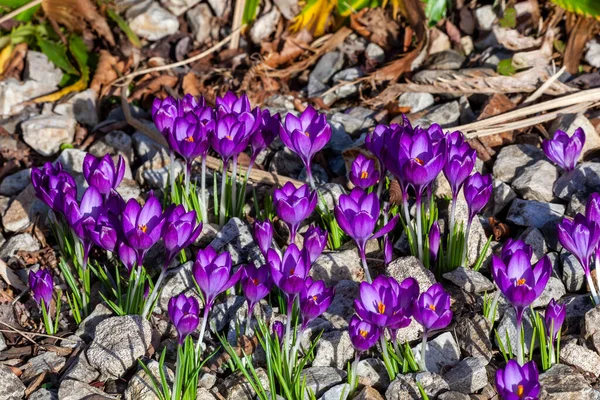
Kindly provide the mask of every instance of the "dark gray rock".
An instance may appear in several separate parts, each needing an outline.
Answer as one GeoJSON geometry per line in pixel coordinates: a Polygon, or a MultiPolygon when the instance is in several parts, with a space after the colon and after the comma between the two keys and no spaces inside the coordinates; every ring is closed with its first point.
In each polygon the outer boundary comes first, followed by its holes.
{"type": "Polygon", "coordinates": [[[372,387],[379,390],[385,390],[390,384],[389,376],[383,361],[378,358],[369,358],[359,361],[357,368],[357,374],[359,383],[363,385],[372,387]]]}
{"type": "MultiPolygon", "coordinates": [[[[427,371],[437,373],[449,367],[456,365],[460,360],[460,348],[453,335],[449,332],[445,332],[428,341],[425,360],[427,371]]],[[[421,358],[421,344],[419,344],[412,349],[417,363],[421,358]]]]}
{"type": "Polygon", "coordinates": [[[25,388],[24,384],[21,381],[12,371],[8,366],[0,365],[0,382],[3,382],[0,386],[0,399],[5,400],[19,400],[24,398],[25,388]]]}
{"type": "Polygon", "coordinates": [[[524,144],[516,144],[503,147],[499,153],[493,167],[493,174],[495,178],[507,183],[511,183],[515,178],[523,173],[532,165],[545,158],[544,152],[535,146],[524,144]]]}
{"type": "Polygon", "coordinates": [[[554,194],[559,198],[566,201],[579,192],[589,194],[598,190],[600,183],[600,162],[583,162],[577,166],[574,170],[564,174],[556,181],[554,188],[554,194]]]}
{"type": "Polygon", "coordinates": [[[495,286],[489,279],[477,271],[476,271],[469,268],[459,267],[453,271],[443,274],[444,278],[450,281],[460,288],[470,293],[480,293],[493,290],[495,286]]]}
{"type": "Polygon", "coordinates": [[[317,344],[315,350],[315,358],[312,364],[313,367],[334,367],[343,370],[347,367],[347,364],[353,360],[355,352],[347,330],[335,331],[327,332],[322,335],[317,344]]]}
{"type": "Polygon", "coordinates": [[[456,326],[455,331],[461,350],[470,356],[475,357],[479,357],[489,362],[492,357],[492,344],[490,338],[492,325],[484,316],[477,314],[470,318],[465,318],[456,326]]]}
{"type": "Polygon", "coordinates": [[[485,367],[488,363],[484,359],[477,357],[467,357],[442,376],[448,384],[451,390],[467,394],[474,393],[485,387],[488,383],[487,373],[485,367]]]}
{"type": "Polygon", "coordinates": [[[416,399],[421,398],[420,391],[416,382],[420,383],[429,398],[435,398],[440,394],[450,389],[447,383],[440,375],[429,372],[418,372],[420,373],[399,374],[386,391],[385,396],[386,400],[393,400],[416,399]]]}
{"type": "Polygon", "coordinates": [[[515,199],[512,204],[508,212],[507,221],[520,226],[542,228],[547,224],[556,224],[564,214],[565,210],[565,206],[560,204],[548,203],[530,200],[515,199]]]}
{"type": "Polygon", "coordinates": [[[303,370],[301,374],[303,378],[306,378],[306,387],[314,393],[317,398],[324,394],[327,390],[340,383],[346,378],[346,372],[332,367],[310,367],[303,370]]]}
{"type": "Polygon", "coordinates": [[[491,214],[496,215],[499,213],[517,197],[517,195],[510,185],[507,184],[498,179],[494,179],[493,188],[493,210],[491,214]]]}
{"type": "Polygon", "coordinates": [[[263,256],[254,240],[252,233],[248,225],[237,218],[232,218],[225,224],[210,245],[215,251],[220,252],[226,251],[230,253],[233,265],[245,264],[249,262],[256,262],[262,265],[265,261],[263,256]]]}
{"type": "Polygon", "coordinates": [[[560,259],[562,267],[562,281],[569,292],[577,292],[583,288],[586,284],[586,277],[583,268],[575,256],[568,252],[564,252],[560,255],[560,259]]]}
{"type": "Polygon", "coordinates": [[[547,371],[539,375],[541,388],[540,398],[547,400],[582,399],[596,400],[600,399],[598,392],[594,390],[583,376],[567,365],[559,364],[553,366],[547,371]]]}
{"type": "Polygon", "coordinates": [[[512,181],[512,186],[521,197],[527,200],[535,200],[543,202],[549,202],[554,199],[553,186],[558,176],[558,169],[552,164],[545,160],[539,160],[527,168],[512,181]]]}

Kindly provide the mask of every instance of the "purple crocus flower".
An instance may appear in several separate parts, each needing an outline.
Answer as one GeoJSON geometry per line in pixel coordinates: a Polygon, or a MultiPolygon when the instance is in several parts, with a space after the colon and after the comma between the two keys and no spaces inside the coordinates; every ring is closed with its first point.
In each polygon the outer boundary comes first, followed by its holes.
{"type": "Polygon", "coordinates": [[[112,212],[104,206],[94,222],[94,224],[89,224],[87,227],[87,232],[92,242],[96,245],[108,251],[113,252],[121,235],[121,222],[119,219],[118,214],[112,212]]]}
{"type": "Polygon", "coordinates": [[[392,261],[393,255],[393,245],[392,240],[391,240],[389,235],[384,236],[384,261],[386,265],[390,263],[392,261]]]}
{"type": "Polygon", "coordinates": [[[282,257],[273,249],[269,249],[267,255],[267,261],[269,265],[272,278],[276,286],[280,288],[290,299],[299,294],[305,287],[305,280],[308,275],[310,267],[310,258],[308,252],[304,250],[301,252],[295,244],[291,244],[286,249],[282,257]]]}
{"type": "Polygon", "coordinates": [[[400,284],[392,277],[387,277],[379,274],[372,283],[362,282],[359,289],[360,296],[354,303],[356,312],[362,319],[382,328],[389,327],[393,332],[410,324],[410,311],[411,304],[418,293],[418,284],[414,278],[407,278],[400,284]]]}
{"type": "Polygon", "coordinates": [[[183,294],[178,295],[180,296],[172,297],[168,304],[168,314],[171,321],[175,327],[178,333],[178,337],[179,345],[183,345],[185,338],[197,328],[199,323],[199,305],[197,300],[193,296],[188,297],[183,294]]]}
{"type": "Polygon", "coordinates": [[[244,94],[239,97],[235,95],[235,93],[229,91],[222,97],[216,97],[216,109],[220,115],[231,114],[239,114],[252,111],[251,106],[248,96],[244,94]]]}
{"type": "Polygon", "coordinates": [[[455,131],[447,136],[447,160],[443,170],[444,174],[450,185],[454,199],[456,198],[465,181],[470,175],[475,164],[476,156],[476,151],[464,140],[464,136],[461,132],[455,131]]]}
{"type": "Polygon", "coordinates": [[[589,197],[586,204],[586,208],[585,213],[586,213],[586,217],[590,222],[594,221],[597,225],[600,224],[600,193],[592,193],[589,197]]]}
{"type": "Polygon", "coordinates": [[[544,141],[542,145],[544,152],[549,159],[562,168],[567,171],[572,171],[575,167],[585,143],[585,133],[582,128],[577,128],[571,137],[563,131],[559,130],[555,132],[553,139],[544,141]]]}
{"type": "Polygon", "coordinates": [[[312,186],[313,186],[311,167],[312,158],[318,152],[328,143],[331,137],[331,128],[328,123],[324,114],[319,114],[312,106],[308,106],[298,118],[291,113],[287,113],[284,129],[281,131],[280,136],[283,143],[300,157],[304,164],[312,186]]]}
{"type": "Polygon", "coordinates": [[[549,258],[545,256],[532,267],[529,255],[524,250],[516,250],[509,259],[508,264],[499,257],[494,255],[492,257],[492,275],[499,289],[513,306],[517,313],[517,319],[519,323],[524,310],[532,304],[543,292],[550,277],[552,267],[549,258]]]}
{"type": "Polygon", "coordinates": [[[272,331],[274,336],[278,339],[280,346],[282,344],[284,336],[284,324],[280,321],[274,321],[272,325],[272,331]]]}
{"type": "Polygon", "coordinates": [[[554,342],[557,338],[557,336],[560,331],[565,319],[566,315],[566,304],[559,304],[552,298],[547,307],[544,315],[546,328],[548,337],[554,342]]]}
{"type": "Polygon", "coordinates": [[[380,124],[376,126],[372,133],[367,135],[365,139],[365,146],[378,160],[380,164],[380,168],[385,168],[384,161],[384,149],[386,145],[389,141],[393,134],[396,130],[400,129],[400,126],[396,124],[393,124],[389,126],[380,124]]]}
{"type": "Polygon", "coordinates": [[[535,400],[539,398],[540,388],[538,369],[534,361],[530,361],[521,367],[517,361],[510,359],[504,369],[498,369],[496,372],[496,388],[502,400],[535,400]]]}
{"type": "Polygon", "coordinates": [[[136,199],[130,199],[127,203],[122,215],[122,225],[123,233],[129,247],[133,248],[136,252],[137,256],[137,265],[141,267],[146,252],[161,238],[162,228],[165,221],[160,202],[151,191],[147,200],[143,207],[138,203],[136,199]]]}
{"type": "Polygon", "coordinates": [[[306,218],[312,214],[316,206],[317,200],[316,190],[312,192],[307,184],[303,185],[297,189],[291,182],[287,182],[281,189],[274,189],[273,200],[277,214],[289,227],[290,231],[290,244],[294,241],[298,227],[306,218]]]}
{"type": "Polygon", "coordinates": [[[482,176],[478,171],[467,179],[464,189],[464,196],[468,206],[469,221],[472,221],[476,214],[478,214],[485,206],[488,202],[491,196],[493,188],[491,175],[482,176]]]}
{"type": "Polygon", "coordinates": [[[430,229],[428,237],[429,241],[430,263],[434,263],[437,259],[438,254],[440,246],[440,237],[441,237],[439,225],[436,220],[432,225],[430,229]]]}
{"type": "Polygon", "coordinates": [[[230,253],[224,252],[218,255],[212,247],[208,246],[203,250],[199,250],[193,268],[193,272],[194,278],[202,293],[205,303],[205,307],[211,308],[214,300],[219,294],[224,292],[237,283],[244,269],[240,268],[233,274],[231,274],[232,264],[230,253]]]}
{"type": "Polygon", "coordinates": [[[116,166],[111,156],[108,154],[101,158],[97,158],[93,155],[88,153],[85,157],[83,163],[83,176],[90,186],[94,186],[101,194],[105,196],[109,194],[111,190],[116,189],[124,177],[126,165],[123,157],[119,156],[118,161],[116,166]]]}
{"type": "Polygon", "coordinates": [[[325,247],[327,243],[327,231],[317,226],[310,226],[304,234],[304,238],[303,247],[308,253],[311,264],[314,263],[321,254],[325,247]]]}
{"type": "Polygon", "coordinates": [[[195,211],[186,212],[182,205],[171,205],[165,213],[166,216],[164,225],[162,235],[166,250],[166,256],[164,268],[167,268],[172,260],[181,250],[186,248],[197,239],[202,229],[202,223],[198,224],[195,211]]]}
{"type": "Polygon", "coordinates": [[[256,220],[254,224],[254,238],[262,254],[266,257],[268,250],[272,247],[273,233],[273,227],[269,219],[263,222],[256,220]]]}
{"type": "Polygon", "coordinates": [[[120,242],[117,247],[118,251],[119,258],[120,260],[127,270],[130,275],[133,269],[136,264],[137,260],[137,256],[136,251],[125,243],[124,242],[120,242]]]}
{"type": "Polygon", "coordinates": [[[241,287],[248,303],[248,319],[251,319],[252,312],[254,307],[257,303],[268,295],[272,287],[273,283],[270,275],[269,266],[265,265],[258,267],[251,263],[244,266],[241,278],[241,287]]]}
{"type": "Polygon", "coordinates": [[[169,96],[164,99],[155,98],[152,107],[152,118],[158,130],[166,137],[170,133],[175,119],[178,115],[178,109],[177,100],[170,96],[169,96]]]}
{"type": "Polygon", "coordinates": [[[315,281],[310,277],[308,277],[305,283],[305,287],[300,294],[300,311],[302,318],[302,325],[301,330],[305,330],[309,323],[326,311],[333,301],[334,293],[334,288],[327,288],[323,280],[315,281]]]}
{"type": "Polygon", "coordinates": [[[76,183],[73,177],[65,170],[59,161],[54,165],[48,161],[42,168],[33,168],[31,172],[31,181],[37,197],[41,200],[56,212],[63,214],[65,213],[66,198],[75,198],[77,195],[76,183]]]}
{"type": "Polygon", "coordinates": [[[379,339],[382,333],[382,329],[378,326],[361,319],[358,316],[354,315],[349,323],[348,330],[350,338],[352,344],[358,352],[365,352],[375,345],[379,339]]]}
{"type": "Polygon", "coordinates": [[[359,154],[353,162],[350,173],[350,180],[355,186],[365,190],[377,183],[380,177],[379,171],[375,167],[375,161],[360,154],[359,154]]]}
{"type": "Polygon", "coordinates": [[[52,277],[48,271],[44,269],[39,269],[37,272],[30,271],[29,276],[29,285],[32,291],[35,301],[41,306],[42,299],[47,310],[48,311],[52,300],[54,283],[52,277]]]}
{"type": "Polygon", "coordinates": [[[417,302],[413,304],[413,318],[422,325],[424,332],[428,332],[445,328],[450,324],[453,314],[450,308],[450,295],[445,291],[440,283],[436,283],[430,287],[420,295],[417,302]]]}
{"type": "Polygon", "coordinates": [[[215,128],[214,118],[212,109],[208,107],[197,108],[193,111],[188,112],[181,116],[175,119],[171,133],[168,137],[168,141],[171,148],[185,159],[189,166],[195,157],[203,156],[207,153],[210,146],[209,140],[211,135],[215,128]]]}
{"type": "Polygon", "coordinates": [[[561,244],[578,259],[587,276],[590,274],[590,260],[600,241],[600,226],[593,222],[591,223],[582,214],[577,214],[573,220],[565,218],[557,225],[558,237],[561,244]]]}
{"type": "Polygon", "coordinates": [[[398,219],[398,214],[393,218],[377,232],[373,233],[380,215],[380,204],[376,193],[367,193],[358,188],[354,188],[349,195],[342,194],[339,198],[339,205],[335,207],[334,213],[338,224],[344,232],[354,239],[356,243],[363,262],[363,267],[368,281],[372,281],[367,267],[365,255],[366,245],[369,240],[378,238],[390,232],[396,224],[398,219]]]}
{"type": "Polygon", "coordinates": [[[270,145],[283,129],[279,114],[275,113],[272,116],[268,110],[262,110],[260,117],[260,124],[257,130],[252,135],[250,139],[251,155],[251,163],[252,165],[260,153],[270,145]]]}
{"type": "Polygon", "coordinates": [[[245,113],[240,115],[228,114],[221,117],[217,120],[211,143],[213,148],[220,156],[226,165],[232,157],[237,157],[241,152],[245,150],[253,133],[258,126],[257,122],[259,122],[252,113],[245,113]]]}
{"type": "Polygon", "coordinates": [[[101,193],[93,186],[89,186],[83,194],[80,204],[72,197],[66,206],[66,218],[72,230],[79,238],[83,246],[83,269],[87,266],[88,257],[92,244],[92,240],[90,232],[93,230],[97,220],[103,209],[103,199],[101,193]]]}
{"type": "Polygon", "coordinates": [[[518,250],[524,251],[528,259],[532,259],[531,258],[533,254],[533,250],[531,246],[519,239],[515,239],[509,238],[502,247],[501,252],[500,258],[502,259],[505,264],[508,264],[513,254],[518,250]]]}

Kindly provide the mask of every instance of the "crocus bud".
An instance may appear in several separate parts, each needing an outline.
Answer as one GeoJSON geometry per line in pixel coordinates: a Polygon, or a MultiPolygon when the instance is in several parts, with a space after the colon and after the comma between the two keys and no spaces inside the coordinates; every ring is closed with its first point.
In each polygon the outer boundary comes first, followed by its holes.
{"type": "Polygon", "coordinates": [[[306,328],[308,324],[325,312],[332,302],[334,295],[334,288],[327,288],[323,280],[313,281],[312,278],[308,277],[305,284],[305,289],[300,294],[300,310],[302,317],[302,329],[306,328]]]}
{"type": "Polygon", "coordinates": [[[296,189],[292,182],[287,182],[282,188],[274,190],[273,200],[277,214],[290,228],[292,243],[298,228],[303,221],[313,213],[317,203],[317,192],[311,191],[308,185],[303,185],[296,189]]]}
{"type": "Polygon", "coordinates": [[[491,175],[482,176],[478,171],[467,179],[464,189],[464,196],[468,206],[469,220],[470,221],[483,209],[488,202],[491,196],[493,187],[492,186],[492,179],[491,175]]]}
{"type": "Polygon", "coordinates": [[[284,327],[283,323],[279,321],[275,321],[272,325],[272,330],[273,334],[278,340],[280,344],[280,346],[283,341],[284,333],[284,327]]]}
{"type": "Polygon", "coordinates": [[[368,350],[376,344],[379,339],[382,332],[381,328],[366,321],[362,320],[355,314],[350,321],[348,328],[350,339],[352,344],[358,352],[363,352],[368,350]]]}
{"type": "Polygon", "coordinates": [[[122,156],[120,155],[116,166],[111,156],[108,154],[101,158],[97,158],[91,154],[87,153],[83,162],[83,171],[84,177],[90,186],[94,186],[102,195],[108,195],[112,190],[117,188],[124,176],[126,167],[125,162],[122,156]]]}
{"type": "Polygon", "coordinates": [[[311,264],[314,263],[321,254],[325,247],[327,243],[327,231],[322,229],[317,226],[312,226],[307,229],[304,235],[304,242],[303,246],[306,250],[309,256],[311,264]]]}
{"type": "Polygon", "coordinates": [[[230,288],[238,282],[244,269],[240,268],[233,274],[231,274],[232,266],[231,256],[228,252],[224,252],[218,255],[212,247],[208,246],[203,250],[199,250],[193,268],[193,276],[201,291],[204,299],[206,307],[211,307],[216,297],[230,288]]]}
{"type": "Polygon", "coordinates": [[[183,344],[185,338],[197,328],[199,321],[199,306],[197,301],[193,296],[188,297],[183,294],[170,299],[168,306],[168,311],[169,317],[178,332],[179,344],[183,344]]]}
{"type": "Polygon", "coordinates": [[[39,305],[41,305],[41,301],[42,299],[47,310],[48,310],[50,306],[52,300],[53,288],[53,282],[52,277],[48,271],[44,269],[39,269],[37,272],[30,271],[29,276],[29,285],[32,291],[34,298],[39,305]]]}
{"type": "Polygon", "coordinates": [[[353,162],[350,173],[350,180],[355,186],[365,190],[379,182],[380,172],[376,169],[374,160],[368,158],[361,154],[359,154],[353,162]]]}
{"type": "Polygon", "coordinates": [[[521,367],[517,361],[510,359],[504,369],[498,369],[496,372],[496,388],[501,399],[538,399],[540,392],[539,373],[536,365],[534,361],[530,361],[521,367]]]}
{"type": "Polygon", "coordinates": [[[553,343],[556,340],[557,336],[560,331],[565,319],[566,315],[566,304],[559,304],[552,298],[546,309],[545,316],[544,314],[546,327],[548,337],[550,337],[553,343]]]}
{"type": "Polygon", "coordinates": [[[254,224],[254,237],[262,254],[265,256],[272,245],[273,235],[273,227],[269,219],[263,222],[256,220],[254,224]]]}
{"type": "Polygon", "coordinates": [[[433,263],[437,258],[440,245],[440,230],[439,225],[436,220],[431,227],[429,234],[429,243],[430,259],[433,263]]]}
{"type": "Polygon", "coordinates": [[[549,140],[544,140],[542,147],[547,157],[556,164],[565,170],[570,171],[574,169],[580,156],[585,143],[585,133],[582,128],[577,128],[571,137],[566,133],[560,130],[555,132],[553,139],[549,140]]]}

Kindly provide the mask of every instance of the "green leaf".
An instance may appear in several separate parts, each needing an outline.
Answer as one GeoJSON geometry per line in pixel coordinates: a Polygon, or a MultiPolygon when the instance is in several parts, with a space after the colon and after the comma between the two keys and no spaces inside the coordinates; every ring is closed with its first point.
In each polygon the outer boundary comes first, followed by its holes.
{"type": "Polygon", "coordinates": [[[52,42],[38,35],[36,37],[37,43],[41,50],[48,58],[54,64],[68,74],[75,75],[79,75],[78,71],[72,64],[69,60],[67,54],[67,50],[65,46],[62,42],[52,42]]]}
{"type": "Polygon", "coordinates": [[[124,19],[116,12],[112,8],[107,8],[107,14],[110,19],[112,19],[125,34],[131,43],[136,47],[141,48],[141,43],[139,37],[132,31],[125,19],[124,19]]]}
{"type": "Polygon", "coordinates": [[[250,23],[256,18],[260,1],[261,0],[246,0],[242,19],[242,24],[248,24],[250,23]]]}
{"type": "Polygon", "coordinates": [[[499,22],[502,28],[515,28],[517,23],[517,13],[515,9],[513,8],[507,8],[504,13],[504,15],[502,19],[501,18],[499,22]]]}
{"type": "Polygon", "coordinates": [[[69,42],[69,51],[76,61],[80,70],[82,79],[86,82],[89,80],[89,72],[88,61],[89,55],[88,50],[83,40],[80,36],[76,35],[71,35],[69,42]]]}
{"type": "Polygon", "coordinates": [[[442,19],[446,16],[447,6],[447,0],[427,0],[426,3],[425,13],[428,20],[430,26],[434,26],[442,19]]]}
{"type": "MultiPolygon", "coordinates": [[[[16,15],[13,19],[23,22],[29,22],[33,17],[35,13],[40,7],[39,3],[38,5],[32,7],[16,15]]],[[[12,10],[16,9],[26,4],[31,2],[31,0],[0,0],[0,6],[9,8],[12,10]]]]}
{"type": "Polygon", "coordinates": [[[505,76],[510,76],[515,74],[516,73],[516,69],[512,64],[512,59],[507,59],[500,61],[497,68],[497,72],[502,75],[505,76]]]}
{"type": "Polygon", "coordinates": [[[552,0],[552,2],[556,4],[562,8],[570,12],[581,15],[595,18],[600,20],[600,2],[597,0],[552,0]]]}
{"type": "Polygon", "coordinates": [[[369,6],[371,2],[370,0],[338,0],[338,14],[343,17],[349,17],[353,13],[359,11],[364,8],[369,6]]]}
{"type": "Polygon", "coordinates": [[[566,46],[565,42],[558,39],[557,39],[553,41],[553,46],[556,51],[562,54],[564,54],[565,48],[566,50],[566,46]]]}

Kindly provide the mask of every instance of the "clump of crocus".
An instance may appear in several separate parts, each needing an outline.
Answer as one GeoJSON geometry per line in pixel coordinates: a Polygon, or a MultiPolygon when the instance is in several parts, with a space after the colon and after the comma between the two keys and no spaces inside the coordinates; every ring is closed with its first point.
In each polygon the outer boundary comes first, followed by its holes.
{"type": "Polygon", "coordinates": [[[557,225],[558,239],[563,246],[577,258],[584,271],[586,278],[593,300],[596,305],[600,304],[600,299],[591,275],[591,260],[599,245],[600,241],[600,226],[596,222],[592,221],[578,213],[573,220],[565,218],[557,225]]]}
{"type": "Polygon", "coordinates": [[[178,296],[171,298],[168,304],[168,314],[170,319],[177,331],[179,344],[183,345],[185,338],[197,328],[199,321],[199,305],[197,300],[193,296],[188,297],[183,293],[178,296]]]}
{"type": "Polygon", "coordinates": [[[533,400],[538,399],[540,391],[539,374],[537,367],[533,360],[522,366],[517,362],[513,360],[509,360],[505,368],[496,370],[496,388],[501,399],[508,400],[515,400],[528,399],[533,400]]]}
{"type": "Polygon", "coordinates": [[[303,244],[303,248],[307,250],[311,264],[314,263],[321,254],[327,244],[327,231],[317,226],[310,226],[306,231],[303,236],[304,240],[303,244]]]}
{"type": "Polygon", "coordinates": [[[378,183],[380,176],[379,170],[376,169],[374,160],[366,157],[363,154],[359,154],[353,162],[351,167],[350,176],[350,181],[357,187],[366,190],[378,183]]]}
{"type": "Polygon", "coordinates": [[[50,207],[55,212],[61,214],[65,214],[65,198],[75,198],[77,195],[77,190],[76,183],[73,177],[65,170],[59,161],[54,165],[48,161],[42,168],[33,168],[31,174],[31,181],[37,197],[50,207]]]}
{"type": "Polygon", "coordinates": [[[273,284],[270,273],[269,266],[265,265],[258,267],[252,263],[244,266],[241,278],[241,286],[247,302],[248,310],[246,325],[246,334],[249,334],[250,327],[253,311],[255,306],[270,293],[273,284]]]}
{"type": "Polygon", "coordinates": [[[549,159],[567,172],[571,171],[575,168],[585,143],[586,136],[582,128],[577,128],[571,137],[565,132],[560,130],[555,132],[554,137],[550,140],[544,140],[542,147],[544,152],[549,159]]]}
{"type": "Polygon", "coordinates": [[[58,317],[60,310],[60,293],[57,297],[55,325],[52,322],[52,317],[50,314],[50,307],[53,297],[53,293],[54,285],[52,277],[46,269],[40,269],[37,271],[30,271],[29,276],[29,285],[35,300],[41,308],[45,329],[47,334],[52,335],[56,333],[58,329],[58,317]]]}
{"type": "Polygon", "coordinates": [[[308,185],[303,185],[297,189],[291,182],[287,182],[282,188],[274,190],[273,200],[277,214],[288,226],[290,230],[290,234],[289,243],[294,243],[297,231],[301,223],[312,214],[316,206],[317,200],[317,195],[316,191],[311,191],[308,185]]]}
{"type": "Polygon", "coordinates": [[[566,304],[559,304],[552,298],[547,306],[544,317],[546,329],[547,341],[549,348],[550,359],[549,361],[551,366],[558,361],[558,353],[555,349],[559,349],[559,343],[560,339],[559,335],[566,316],[566,304]]]}
{"type": "Polygon", "coordinates": [[[430,287],[420,295],[417,302],[413,304],[413,317],[423,328],[422,344],[420,350],[420,367],[422,371],[427,371],[426,360],[426,352],[428,335],[433,331],[445,328],[450,324],[453,314],[450,308],[450,295],[445,291],[440,283],[436,283],[430,287]]]}
{"type": "Polygon", "coordinates": [[[521,249],[517,250],[504,260],[496,255],[492,256],[492,275],[496,284],[511,305],[515,308],[518,343],[517,344],[517,358],[521,366],[524,362],[524,350],[520,332],[521,332],[523,314],[526,308],[530,306],[543,292],[550,277],[552,267],[549,259],[546,255],[532,268],[530,257],[531,256],[521,249]]]}
{"type": "Polygon", "coordinates": [[[465,235],[464,246],[461,259],[462,260],[461,265],[466,266],[467,259],[468,241],[471,226],[473,219],[485,206],[488,202],[491,196],[493,188],[492,183],[492,177],[489,175],[481,175],[478,171],[467,179],[464,189],[464,195],[468,208],[468,217],[465,235]]]}
{"type": "Polygon", "coordinates": [[[283,143],[300,157],[305,167],[309,182],[314,191],[316,188],[311,168],[313,156],[318,152],[324,148],[331,138],[331,128],[327,122],[325,115],[317,112],[312,106],[309,106],[297,117],[291,113],[287,114],[283,130],[281,132],[280,136],[283,143]]]}
{"type": "Polygon", "coordinates": [[[204,305],[203,318],[198,342],[196,346],[196,354],[200,354],[201,345],[208,320],[209,313],[217,296],[226,291],[236,284],[241,276],[243,269],[239,268],[235,273],[231,274],[232,266],[231,256],[228,252],[224,252],[218,255],[212,247],[208,246],[205,250],[199,250],[193,268],[193,276],[202,294],[204,301],[204,305]]]}
{"type": "Polygon", "coordinates": [[[358,248],[360,254],[365,275],[368,282],[372,282],[366,259],[366,245],[369,240],[378,238],[388,233],[393,229],[397,222],[399,216],[396,216],[379,230],[375,234],[374,232],[380,213],[380,204],[376,194],[372,193],[368,194],[359,188],[354,188],[349,195],[342,194],[339,198],[339,204],[334,211],[336,219],[341,229],[354,240],[358,248]]]}
{"type": "Polygon", "coordinates": [[[118,161],[116,166],[111,156],[108,154],[101,158],[97,158],[91,154],[87,153],[83,162],[83,174],[85,179],[90,186],[93,186],[105,197],[109,195],[111,191],[117,188],[124,177],[126,165],[123,157],[119,156],[118,161]]]}
{"type": "Polygon", "coordinates": [[[162,236],[166,252],[165,261],[162,269],[142,313],[142,318],[147,316],[158,294],[159,289],[168,268],[171,262],[175,257],[179,253],[186,248],[197,239],[202,229],[202,223],[197,224],[196,212],[192,210],[186,213],[184,206],[172,204],[165,212],[165,220],[162,231],[162,236]]]}

